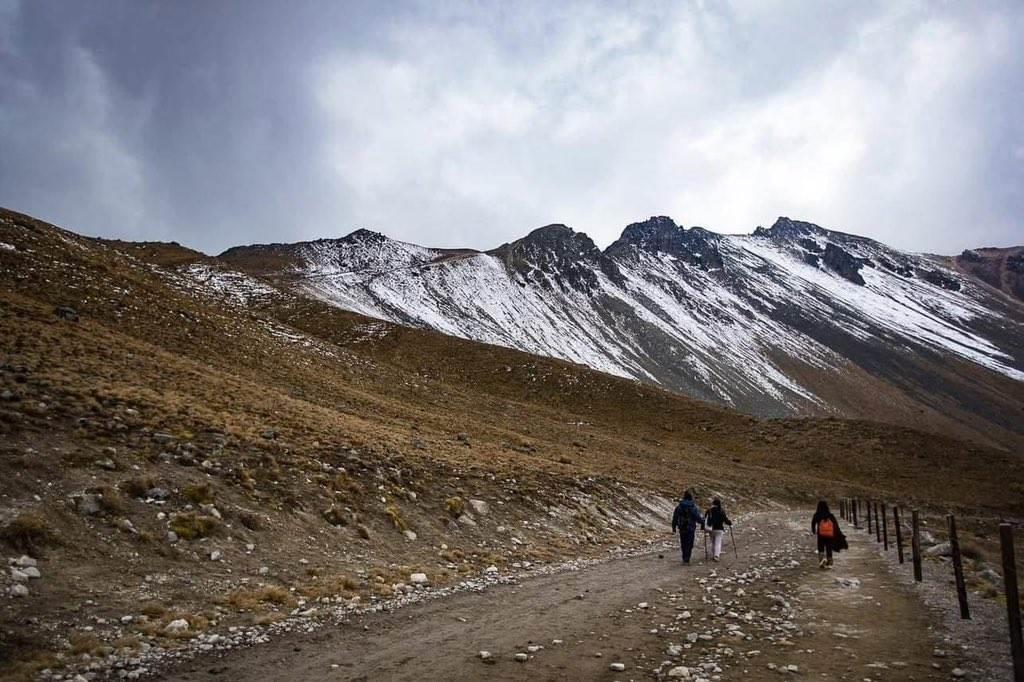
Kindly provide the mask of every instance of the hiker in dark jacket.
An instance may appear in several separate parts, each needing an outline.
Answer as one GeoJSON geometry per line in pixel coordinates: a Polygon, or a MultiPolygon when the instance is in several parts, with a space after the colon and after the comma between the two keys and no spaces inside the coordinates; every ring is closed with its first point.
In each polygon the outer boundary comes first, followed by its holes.
{"type": "Polygon", "coordinates": [[[819,561],[819,567],[823,569],[833,565],[833,551],[837,549],[839,540],[842,536],[837,519],[831,512],[826,501],[822,500],[817,504],[817,509],[812,519],[811,526],[812,533],[817,537],[817,550],[819,561]]]}
{"type": "Polygon", "coordinates": [[[674,534],[679,529],[683,564],[689,564],[696,534],[696,528],[698,524],[704,529],[704,521],[702,515],[693,498],[692,490],[687,490],[674,512],[672,522],[672,530],[674,534]]]}
{"type": "Polygon", "coordinates": [[[720,498],[714,498],[710,507],[704,517],[704,527],[709,530],[712,540],[712,560],[716,562],[720,560],[724,535],[724,529],[725,525],[732,526],[732,523],[725,513],[720,498]]]}

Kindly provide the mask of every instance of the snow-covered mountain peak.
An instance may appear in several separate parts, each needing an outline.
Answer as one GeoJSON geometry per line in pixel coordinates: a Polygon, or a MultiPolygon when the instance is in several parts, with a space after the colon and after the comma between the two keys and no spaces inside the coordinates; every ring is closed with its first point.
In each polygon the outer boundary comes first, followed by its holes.
{"type": "Polygon", "coordinates": [[[589,236],[561,224],[552,224],[534,230],[525,237],[510,243],[504,244],[488,253],[502,261],[520,284],[535,283],[544,288],[570,288],[581,291],[591,291],[598,285],[598,271],[607,271],[614,276],[610,264],[606,262],[600,250],[589,236]]]}
{"type": "Polygon", "coordinates": [[[720,247],[721,235],[699,227],[685,228],[676,224],[672,219],[664,216],[658,216],[626,227],[620,238],[606,249],[605,254],[615,260],[628,260],[637,258],[637,251],[649,254],[664,254],[684,263],[707,270],[721,270],[723,263],[720,247]]]}

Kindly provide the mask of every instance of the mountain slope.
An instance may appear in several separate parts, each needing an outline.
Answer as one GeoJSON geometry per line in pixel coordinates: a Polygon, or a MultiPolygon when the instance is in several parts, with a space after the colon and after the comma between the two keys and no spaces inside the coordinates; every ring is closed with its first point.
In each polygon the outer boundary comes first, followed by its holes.
{"type": "Polygon", "coordinates": [[[585,235],[562,225],[550,225],[490,252],[447,252],[399,242],[362,230],[341,239],[271,247],[285,255],[279,268],[254,267],[268,247],[238,247],[219,256],[228,265],[265,277],[295,291],[368,316],[563,359],[753,413],[770,416],[827,414],[884,419],[1005,444],[1016,444],[1024,434],[1024,307],[944,264],[942,259],[899,252],[875,241],[784,218],[748,236],[722,236],[698,227],[683,229],[666,217],[627,226],[620,238],[603,252],[585,235]]]}
{"type": "MultiPolygon", "coordinates": [[[[480,579],[491,564],[504,573],[529,563],[608,554],[611,548],[665,538],[669,502],[684,486],[696,486],[701,499],[718,494],[737,512],[843,495],[899,500],[921,508],[964,506],[982,514],[1021,514],[1023,465],[1017,453],[878,422],[831,419],[761,419],[566,362],[368,318],[269,284],[173,244],[136,245],[89,239],[0,208],[0,543],[13,558],[27,552],[38,559],[42,578],[29,582],[29,596],[0,598],[0,678],[53,669],[68,675],[117,663],[132,671],[146,651],[177,656],[182,646],[200,647],[211,635],[258,641],[303,613],[333,614],[360,605],[386,608],[417,571],[429,575],[430,590],[480,579]],[[190,623],[187,633],[167,629],[179,619],[190,623]]],[[[474,258],[472,254],[441,253],[430,262],[474,258]]]]}

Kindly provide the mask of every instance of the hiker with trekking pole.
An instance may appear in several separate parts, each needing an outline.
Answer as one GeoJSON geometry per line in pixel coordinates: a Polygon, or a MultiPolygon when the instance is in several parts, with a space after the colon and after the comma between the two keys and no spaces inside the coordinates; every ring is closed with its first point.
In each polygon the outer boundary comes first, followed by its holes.
{"type": "Polygon", "coordinates": [[[848,548],[847,540],[841,531],[836,517],[832,514],[826,501],[820,500],[812,520],[811,527],[812,534],[817,537],[817,552],[820,568],[825,569],[830,568],[833,564],[833,554],[848,548]]]}
{"type": "MultiPolygon", "coordinates": [[[[716,562],[720,561],[725,530],[725,526],[729,526],[731,532],[732,522],[727,516],[723,509],[721,500],[718,498],[714,498],[711,505],[704,516],[704,525],[706,532],[711,535],[712,545],[711,560],[716,562]]],[[[735,541],[733,543],[735,552],[735,541]]]]}
{"type": "Polygon", "coordinates": [[[693,490],[689,489],[684,492],[683,498],[677,506],[674,512],[672,522],[672,533],[679,531],[683,564],[689,566],[698,523],[703,531],[705,527],[703,516],[694,500],[693,490]]]}

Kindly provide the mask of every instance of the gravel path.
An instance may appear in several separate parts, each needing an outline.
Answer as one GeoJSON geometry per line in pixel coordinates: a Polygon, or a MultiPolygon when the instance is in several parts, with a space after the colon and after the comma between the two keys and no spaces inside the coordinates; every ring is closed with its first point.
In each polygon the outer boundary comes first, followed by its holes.
{"type": "Polygon", "coordinates": [[[326,679],[330,680],[517,679],[565,680],[586,679],[775,679],[786,676],[838,679],[949,679],[957,660],[933,656],[937,640],[928,610],[907,586],[891,579],[882,559],[863,536],[851,534],[851,552],[841,554],[834,571],[818,570],[804,514],[772,513],[736,525],[741,555],[724,557],[720,564],[704,563],[702,547],[698,544],[695,565],[682,567],[675,551],[611,561],[573,572],[532,578],[522,583],[420,603],[389,613],[366,614],[312,633],[286,635],[260,646],[195,659],[166,674],[168,680],[242,679],[253,680],[326,679]]]}

